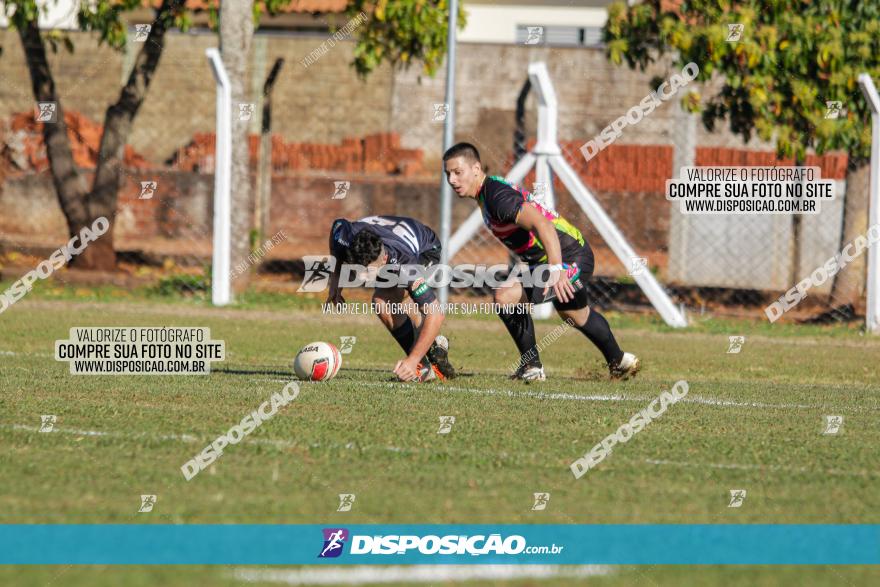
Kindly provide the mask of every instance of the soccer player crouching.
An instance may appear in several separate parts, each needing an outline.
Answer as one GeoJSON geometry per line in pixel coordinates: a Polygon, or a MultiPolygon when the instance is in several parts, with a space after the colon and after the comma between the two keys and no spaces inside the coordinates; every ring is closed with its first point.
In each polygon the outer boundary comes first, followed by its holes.
{"type": "Polygon", "coordinates": [[[640,361],[634,354],[622,352],[606,320],[597,310],[589,308],[587,297],[587,285],[594,268],[593,252],[580,231],[554,211],[542,206],[526,191],[509,184],[499,177],[488,177],[482,168],[479,152],[470,143],[459,143],[450,148],[443,156],[447,180],[458,196],[476,199],[482,212],[484,222],[493,235],[528,265],[531,270],[542,264],[550,264],[550,276],[547,288],[524,287],[517,281],[494,290],[494,301],[500,305],[499,315],[521,354],[520,366],[511,378],[529,381],[542,381],[546,377],[537,351],[534,325],[530,313],[504,311],[515,304],[529,302],[537,304],[551,300],[560,316],[579,330],[602,352],[612,378],[627,379],[640,369],[640,361]]]}
{"type": "MultiPolygon", "coordinates": [[[[408,356],[395,364],[394,372],[400,380],[425,382],[438,378],[442,380],[455,377],[455,371],[448,359],[448,340],[439,334],[445,316],[436,296],[423,277],[417,276],[407,280],[404,286],[382,287],[378,281],[372,299],[378,317],[408,356]],[[398,311],[407,292],[417,308],[410,312],[398,311]]],[[[333,222],[330,237],[330,253],[338,260],[330,278],[328,304],[335,305],[345,302],[339,283],[343,263],[376,269],[389,265],[398,270],[405,265],[417,265],[424,269],[440,260],[441,243],[433,231],[423,224],[411,218],[391,216],[370,216],[353,222],[340,218],[333,222]]]]}

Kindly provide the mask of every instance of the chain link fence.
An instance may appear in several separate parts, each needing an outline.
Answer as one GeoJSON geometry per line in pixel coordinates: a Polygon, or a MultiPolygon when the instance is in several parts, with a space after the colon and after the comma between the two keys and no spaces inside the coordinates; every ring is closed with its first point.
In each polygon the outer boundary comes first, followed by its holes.
{"type": "MultiPolygon", "coordinates": [[[[632,277],[639,271],[651,271],[677,305],[693,320],[714,314],[766,319],[765,308],[840,252],[849,241],[843,235],[848,208],[846,179],[860,182],[849,187],[850,198],[867,197],[868,173],[854,174],[845,154],[810,155],[804,164],[821,168],[821,177],[833,179],[835,200],[823,202],[820,214],[682,214],[665,196],[665,180],[677,177],[682,166],[791,166],[792,160],[778,160],[771,145],[745,147],[739,140],[725,134],[712,135],[701,128],[699,117],[685,112],[676,103],[669,106],[678,110],[669,120],[670,145],[613,144],[587,163],[580,149],[587,140],[559,141],[564,156],[628,240],[638,257],[622,260],[616,257],[562,182],[554,177],[555,210],[581,229],[594,250],[596,261],[591,294],[593,303],[601,308],[653,311],[632,277]]],[[[786,318],[806,322],[848,321],[865,315],[865,260],[857,258],[847,269],[812,286],[803,302],[786,314],[786,318]]],[[[505,252],[483,226],[457,255],[455,261],[468,262],[503,259],[505,252]]],[[[541,192],[532,170],[520,184],[527,190],[541,192]]],[[[509,170],[516,159],[508,155],[505,170],[509,170]]],[[[473,142],[481,151],[488,146],[473,142]]]]}

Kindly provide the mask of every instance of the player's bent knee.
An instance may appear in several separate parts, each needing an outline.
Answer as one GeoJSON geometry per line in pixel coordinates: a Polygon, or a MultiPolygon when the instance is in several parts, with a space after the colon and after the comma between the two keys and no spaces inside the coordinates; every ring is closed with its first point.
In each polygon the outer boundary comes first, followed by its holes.
{"type": "Polygon", "coordinates": [[[586,322],[589,315],[590,309],[588,306],[577,310],[558,310],[560,317],[564,320],[578,327],[583,326],[586,322]]]}
{"type": "Polygon", "coordinates": [[[500,304],[514,304],[521,301],[522,293],[522,287],[518,285],[513,285],[513,286],[501,288],[494,290],[494,302],[500,304]]]}

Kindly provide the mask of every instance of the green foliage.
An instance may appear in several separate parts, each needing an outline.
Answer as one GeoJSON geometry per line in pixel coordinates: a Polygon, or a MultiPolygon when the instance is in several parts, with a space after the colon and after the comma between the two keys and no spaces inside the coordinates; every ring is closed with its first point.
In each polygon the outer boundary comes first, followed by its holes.
{"type": "MultiPolygon", "coordinates": [[[[39,5],[33,0],[24,0],[22,1],[8,1],[3,3],[2,8],[9,21],[11,28],[23,28],[29,23],[38,19],[40,15],[47,14],[51,8],[60,1],[54,0],[39,5]]],[[[58,52],[59,46],[63,46],[68,52],[73,53],[73,44],[66,31],[56,30],[44,32],[43,36],[50,50],[54,53],[58,52]]]]}
{"type": "MultiPolygon", "coordinates": [[[[123,17],[124,13],[137,8],[141,6],[141,0],[99,0],[91,4],[83,3],[79,15],[79,21],[80,29],[84,31],[95,31],[99,33],[99,45],[105,43],[117,50],[122,50],[128,41],[128,30],[131,24],[123,17]]],[[[172,2],[170,12],[167,16],[166,27],[176,27],[183,31],[187,31],[191,24],[190,14],[183,7],[184,2],[172,2]]]]}
{"type": "MultiPolygon", "coordinates": [[[[356,29],[357,43],[353,65],[360,76],[365,77],[386,60],[393,66],[407,68],[415,61],[422,61],[425,74],[433,75],[443,61],[447,48],[448,13],[449,9],[447,0],[352,0],[348,8],[348,16],[355,19],[362,12],[367,16],[367,22],[356,29]]],[[[466,23],[466,15],[460,2],[458,16],[459,28],[466,23]]]]}
{"type": "MultiPolygon", "coordinates": [[[[99,45],[106,44],[115,50],[123,50],[129,40],[128,33],[132,23],[125,17],[125,13],[142,7],[142,0],[95,0],[91,2],[81,2],[77,16],[80,30],[97,32],[99,45]]],[[[52,3],[56,3],[61,0],[52,0],[39,7],[34,0],[5,1],[5,9],[13,27],[21,27],[37,19],[40,13],[48,11],[52,3]]],[[[177,28],[185,33],[191,26],[192,16],[191,11],[186,9],[183,0],[171,1],[171,9],[166,26],[177,28]]],[[[71,54],[75,48],[66,31],[56,30],[42,31],[42,36],[53,52],[57,52],[59,45],[63,45],[71,54]]],[[[277,14],[283,6],[289,5],[289,0],[260,0],[254,3],[254,20],[256,24],[262,14],[277,14]]],[[[207,9],[211,29],[217,30],[219,22],[217,16],[217,0],[208,4],[207,9]]]]}
{"type": "Polygon", "coordinates": [[[857,84],[857,76],[865,71],[880,82],[880,3],[843,0],[749,0],[738,2],[727,0],[683,0],[677,12],[660,11],[660,0],[649,0],[631,7],[619,1],[609,7],[609,19],[603,32],[610,61],[644,69],[665,54],[670,54],[677,70],[692,61],[700,67],[699,81],[721,78],[724,84],[716,95],[697,101],[694,96],[685,97],[691,110],[701,110],[704,126],[713,131],[719,121],[728,120],[731,130],[748,141],[754,134],[765,140],[775,139],[778,153],[802,161],[810,147],[820,154],[830,150],[846,150],[854,161],[863,162],[870,154],[870,110],[857,84]],[[826,101],[841,101],[844,110],[837,119],[826,118],[826,101]],[[727,42],[728,24],[744,24],[740,41],[727,42]]]}
{"type": "Polygon", "coordinates": [[[162,278],[156,285],[154,289],[155,293],[162,296],[177,296],[181,294],[192,294],[198,292],[209,292],[211,287],[210,274],[207,272],[197,275],[187,274],[177,274],[162,278]]]}
{"type": "Polygon", "coordinates": [[[46,11],[48,8],[40,8],[34,0],[19,0],[17,1],[7,1],[3,3],[3,9],[9,21],[10,25],[14,28],[22,28],[24,25],[37,19],[41,13],[46,11]]]}
{"type": "Polygon", "coordinates": [[[249,246],[251,253],[255,253],[259,248],[261,244],[260,241],[261,236],[259,230],[255,229],[251,229],[249,232],[249,246]]]}
{"type": "MultiPolygon", "coordinates": [[[[365,77],[386,60],[394,66],[407,68],[415,61],[422,61],[425,73],[432,76],[442,63],[447,49],[448,0],[351,0],[346,11],[349,22],[363,13],[367,20],[354,28],[351,35],[357,40],[353,65],[360,77],[365,77]]],[[[95,0],[81,3],[78,14],[79,30],[98,32],[98,44],[104,44],[121,51],[127,44],[130,24],[123,15],[127,12],[142,6],[142,0],[95,0]]],[[[14,0],[3,3],[12,27],[21,27],[35,20],[45,7],[39,7],[35,0],[14,0]]],[[[264,14],[275,15],[289,4],[291,0],[256,0],[253,9],[253,17],[256,25],[264,14]]],[[[174,4],[166,26],[186,31],[191,25],[191,12],[185,9],[183,0],[174,4]]],[[[75,47],[65,31],[43,31],[43,37],[52,51],[56,52],[61,45],[72,53],[75,47]]],[[[210,29],[217,31],[219,27],[218,0],[206,3],[210,29]]],[[[458,19],[460,29],[466,23],[466,14],[460,1],[458,19]]]]}

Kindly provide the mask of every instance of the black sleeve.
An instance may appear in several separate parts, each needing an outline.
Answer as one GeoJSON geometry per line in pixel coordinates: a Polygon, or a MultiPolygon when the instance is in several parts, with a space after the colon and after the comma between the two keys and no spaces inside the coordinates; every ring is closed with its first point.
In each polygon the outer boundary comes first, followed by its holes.
{"type": "Polygon", "coordinates": [[[340,220],[336,219],[331,226],[329,241],[329,247],[330,255],[336,258],[339,263],[344,262],[346,247],[336,240],[337,232],[340,228],[339,226],[340,220]]]}
{"type": "Polygon", "coordinates": [[[497,222],[508,223],[512,224],[515,223],[524,201],[522,194],[509,186],[500,182],[494,182],[487,190],[485,199],[486,207],[490,217],[497,222]]]}
{"type": "Polygon", "coordinates": [[[419,305],[429,304],[437,299],[433,290],[428,284],[424,277],[419,277],[407,285],[407,290],[413,302],[419,305]]]}

